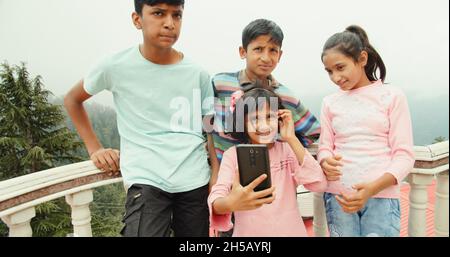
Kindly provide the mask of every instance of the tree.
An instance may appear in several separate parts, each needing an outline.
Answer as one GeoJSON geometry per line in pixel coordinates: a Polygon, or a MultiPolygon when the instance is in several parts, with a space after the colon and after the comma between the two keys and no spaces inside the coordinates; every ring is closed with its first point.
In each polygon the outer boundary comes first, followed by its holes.
{"type": "MultiPolygon", "coordinates": [[[[11,67],[7,64],[2,64],[0,72],[0,180],[7,179],[50,168],[89,159],[88,155],[81,143],[69,119],[61,107],[62,99],[50,99],[51,93],[43,89],[40,75],[31,80],[24,65],[11,67]],[[31,154],[34,148],[38,154],[31,154]]],[[[118,236],[121,228],[126,195],[122,184],[115,184],[97,188],[94,192],[95,201],[91,204],[92,228],[94,236],[118,236]]],[[[65,236],[72,232],[70,208],[63,198],[36,206],[36,217],[32,219],[31,224],[34,236],[65,236]]],[[[88,105],[87,109],[94,128],[102,144],[106,147],[119,148],[119,136],[116,121],[116,115],[113,109],[98,105],[88,105]]],[[[8,232],[7,226],[0,221],[0,236],[6,236],[8,232]]]]}
{"type": "Polygon", "coordinates": [[[446,141],[448,139],[444,138],[446,137],[440,136],[436,138],[435,138],[432,144],[434,144],[446,141]]]}
{"type": "Polygon", "coordinates": [[[82,144],[76,140],[75,134],[64,125],[64,116],[60,106],[49,104],[48,99],[52,92],[44,89],[41,76],[31,78],[24,64],[13,66],[3,63],[0,68],[0,179],[20,176],[57,166],[64,163],[82,161],[74,153],[82,144]]]}
{"type": "MultiPolygon", "coordinates": [[[[3,62],[0,67],[0,180],[12,178],[47,169],[72,162],[77,162],[83,160],[75,154],[81,143],[76,138],[74,133],[64,125],[65,117],[60,106],[51,104],[47,101],[52,92],[44,89],[41,76],[31,78],[24,64],[13,66],[3,62]]],[[[45,236],[64,235],[71,231],[70,212],[66,203],[61,199],[45,203],[36,207],[36,218],[32,220],[34,236],[45,236]]],[[[6,232],[5,226],[1,225],[0,232],[4,236],[6,232]]]]}

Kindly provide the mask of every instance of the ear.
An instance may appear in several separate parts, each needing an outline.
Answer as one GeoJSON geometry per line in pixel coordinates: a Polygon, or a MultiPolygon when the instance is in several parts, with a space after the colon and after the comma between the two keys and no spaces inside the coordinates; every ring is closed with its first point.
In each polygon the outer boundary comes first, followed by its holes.
{"type": "Polygon", "coordinates": [[[246,59],[247,57],[247,53],[246,48],[245,50],[242,46],[240,47],[239,48],[239,52],[241,59],[246,59]]]}
{"type": "Polygon", "coordinates": [[[135,26],[138,30],[141,30],[142,28],[141,16],[138,13],[134,12],[132,14],[132,21],[135,26]]]}
{"type": "Polygon", "coordinates": [[[368,61],[368,55],[367,51],[362,51],[359,58],[359,63],[363,66],[361,67],[365,67],[367,65],[368,61]]]}

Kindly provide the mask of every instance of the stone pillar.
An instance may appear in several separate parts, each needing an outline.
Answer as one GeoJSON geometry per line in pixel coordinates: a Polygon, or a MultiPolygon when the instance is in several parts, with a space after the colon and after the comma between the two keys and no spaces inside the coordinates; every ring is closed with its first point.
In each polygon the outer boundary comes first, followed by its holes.
{"type": "Polygon", "coordinates": [[[426,210],[428,206],[428,194],[427,189],[435,177],[433,175],[419,174],[410,174],[407,180],[411,187],[409,198],[410,204],[409,212],[408,229],[408,233],[410,237],[426,237],[426,210]]]}
{"type": "Polygon", "coordinates": [[[36,215],[35,208],[33,207],[15,213],[3,218],[2,219],[8,227],[9,229],[9,237],[32,237],[33,232],[30,224],[32,217],[33,219],[36,215]]]}
{"type": "Polygon", "coordinates": [[[436,199],[435,212],[435,235],[438,237],[449,237],[449,172],[448,170],[444,172],[437,175],[436,199]]]}
{"type": "Polygon", "coordinates": [[[66,198],[67,203],[71,206],[72,210],[72,222],[74,230],[74,237],[92,237],[91,220],[91,215],[89,205],[93,200],[93,190],[87,190],[71,195],[67,195],[66,198]]]}
{"type": "Polygon", "coordinates": [[[314,193],[314,198],[313,202],[314,208],[314,221],[313,219],[314,235],[317,237],[326,237],[327,235],[327,222],[326,218],[324,202],[323,197],[323,193],[314,193]]]}

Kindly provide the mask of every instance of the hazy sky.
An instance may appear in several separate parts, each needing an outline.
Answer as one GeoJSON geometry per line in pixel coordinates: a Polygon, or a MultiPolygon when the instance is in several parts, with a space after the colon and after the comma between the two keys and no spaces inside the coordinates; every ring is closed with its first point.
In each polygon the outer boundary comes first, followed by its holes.
{"type": "MultiPolygon", "coordinates": [[[[304,1],[296,0],[230,0],[226,1],[212,0],[187,0],[182,35],[176,47],[213,74],[224,71],[235,71],[243,67],[244,63],[238,55],[242,29],[251,21],[257,18],[268,18],[278,23],[285,32],[284,55],[274,75],[282,82],[294,90],[306,103],[336,91],[336,87],[330,82],[320,60],[321,49],[327,38],[333,34],[344,30],[347,25],[357,24],[366,29],[373,44],[379,51],[388,68],[388,82],[402,88],[410,98],[419,97],[428,100],[436,96],[447,95],[447,109],[449,90],[449,0],[343,0],[339,1],[327,0],[304,1]]],[[[97,61],[106,56],[142,42],[141,35],[131,23],[133,0],[0,0],[0,59],[15,65],[24,60],[32,73],[44,76],[46,86],[57,96],[65,94],[74,83],[84,76],[97,61]]],[[[111,104],[111,96],[102,93],[93,100],[105,104],[111,104]]]]}

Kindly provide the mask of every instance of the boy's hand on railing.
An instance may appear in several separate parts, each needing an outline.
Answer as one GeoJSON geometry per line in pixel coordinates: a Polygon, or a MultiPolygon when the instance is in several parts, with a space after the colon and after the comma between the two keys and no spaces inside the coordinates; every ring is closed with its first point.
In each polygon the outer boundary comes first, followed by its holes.
{"type": "Polygon", "coordinates": [[[343,165],[341,161],[343,156],[337,155],[336,156],[327,158],[323,160],[320,164],[324,173],[326,176],[328,181],[339,181],[342,175],[341,168],[343,165]]]}
{"type": "Polygon", "coordinates": [[[235,178],[229,198],[230,202],[230,209],[233,211],[244,211],[253,210],[257,209],[261,207],[265,204],[271,204],[275,199],[275,187],[272,186],[271,188],[261,191],[255,192],[254,189],[266,179],[267,179],[267,175],[264,174],[256,179],[246,187],[242,186],[239,181],[239,176],[240,175],[236,174],[235,178]],[[269,195],[273,195],[269,197],[269,195]]]}
{"type": "Polygon", "coordinates": [[[103,171],[103,172],[107,172],[110,176],[114,176],[118,174],[120,171],[120,153],[118,150],[112,149],[103,149],[103,148],[98,150],[91,155],[91,159],[97,168],[103,171]]]}

